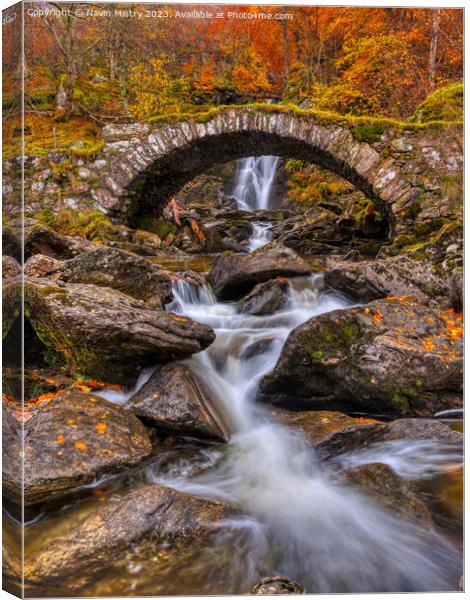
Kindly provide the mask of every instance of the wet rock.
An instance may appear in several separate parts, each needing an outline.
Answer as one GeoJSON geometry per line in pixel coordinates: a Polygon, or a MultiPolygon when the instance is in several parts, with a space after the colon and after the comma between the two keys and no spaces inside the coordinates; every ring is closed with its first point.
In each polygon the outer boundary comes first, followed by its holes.
{"type": "MultiPolygon", "coordinates": [[[[314,438],[311,442],[315,444],[320,458],[327,459],[343,454],[363,449],[373,444],[396,440],[426,440],[446,444],[463,445],[463,434],[453,430],[446,424],[429,419],[399,419],[389,422],[380,422],[369,419],[346,417],[357,423],[352,423],[349,428],[346,424],[344,431],[339,429],[330,433],[331,427],[327,422],[325,426],[325,438],[318,441],[314,438]],[[367,426],[367,421],[371,422],[367,426]]],[[[337,416],[333,420],[333,427],[337,424],[341,425],[341,421],[337,416]]],[[[310,442],[308,426],[312,427],[308,421],[305,428],[310,442]]],[[[332,413],[338,415],[342,413],[332,413]]]]}
{"type": "Polygon", "coordinates": [[[157,429],[171,434],[226,441],[227,435],[211,407],[209,394],[197,377],[186,365],[178,363],[171,363],[158,370],[150,379],[126,404],[126,408],[138,416],[143,418],[157,429]]]}
{"type": "MultiPolygon", "coordinates": [[[[138,419],[118,406],[92,394],[85,394],[78,390],[72,389],[59,395],[32,416],[28,413],[24,428],[24,500],[27,505],[64,495],[106,473],[119,471],[138,463],[151,452],[152,447],[147,431],[138,419]]],[[[8,419],[5,455],[12,461],[6,479],[6,493],[15,500],[21,499],[21,489],[14,473],[18,446],[13,436],[21,437],[20,424],[8,419]]]]}
{"type": "Polygon", "coordinates": [[[300,253],[305,255],[328,254],[338,252],[338,246],[350,243],[352,235],[350,229],[346,232],[339,227],[340,218],[333,211],[316,208],[305,213],[291,217],[273,227],[272,232],[273,238],[285,246],[293,249],[300,253]]]}
{"type": "Polygon", "coordinates": [[[305,589],[298,583],[285,577],[277,576],[270,576],[262,579],[254,586],[250,593],[253,595],[278,595],[301,594],[305,594],[305,589]]]}
{"type": "Polygon", "coordinates": [[[225,504],[193,497],[161,485],[149,485],[120,496],[115,496],[106,504],[92,510],[77,511],[68,516],[67,523],[59,523],[48,532],[48,540],[38,544],[25,562],[25,585],[28,595],[36,596],[51,595],[63,596],[74,595],[96,579],[98,575],[113,568],[120,558],[130,552],[135,556],[153,556],[160,551],[164,553],[175,550],[182,552],[192,544],[211,544],[216,534],[225,530],[224,519],[235,516],[236,511],[225,504]]]}
{"type": "Polygon", "coordinates": [[[433,519],[431,513],[425,504],[411,491],[407,487],[397,474],[387,465],[382,463],[372,463],[346,470],[346,476],[349,482],[356,486],[362,491],[373,497],[379,505],[391,510],[406,519],[427,529],[433,528],[433,519]]]}
{"type": "Polygon", "coordinates": [[[278,409],[272,412],[273,417],[290,427],[299,430],[303,433],[308,444],[314,446],[320,458],[329,458],[353,449],[358,449],[364,441],[370,439],[374,432],[381,431],[384,425],[380,421],[370,418],[356,418],[337,411],[304,411],[294,412],[278,409]]]}
{"type": "Polygon", "coordinates": [[[464,276],[463,272],[463,268],[459,267],[452,272],[450,279],[450,302],[453,309],[458,312],[462,311],[463,305],[464,276]]]}
{"type": "Polygon", "coordinates": [[[462,353],[461,322],[452,311],[439,313],[409,300],[388,299],[376,301],[367,306],[333,311],[311,319],[290,333],[274,370],[263,379],[260,386],[260,398],[267,402],[299,407],[357,410],[406,416],[431,416],[439,410],[454,408],[461,403],[462,377],[462,353]]]}
{"type": "Polygon", "coordinates": [[[337,263],[334,267],[326,271],[324,275],[326,286],[342,293],[355,301],[368,302],[389,296],[409,296],[414,300],[422,304],[433,306],[448,306],[449,287],[446,280],[438,274],[430,262],[412,260],[404,256],[372,261],[358,262],[352,262],[346,261],[337,263]]]}
{"type": "Polygon", "coordinates": [[[376,430],[371,436],[370,441],[386,441],[402,439],[419,440],[429,440],[443,443],[456,444],[463,444],[463,434],[454,430],[446,424],[436,420],[410,418],[412,419],[399,419],[385,424],[380,430],[376,430]]]}
{"type": "Polygon", "coordinates": [[[259,251],[247,256],[236,256],[230,255],[218,257],[209,273],[208,280],[212,286],[217,297],[226,300],[239,298],[249,291],[257,284],[278,277],[293,277],[311,274],[310,267],[291,250],[280,247],[273,247],[266,250],[259,251]]]}
{"type": "Polygon", "coordinates": [[[11,279],[17,277],[21,275],[21,265],[16,259],[11,256],[3,255],[2,258],[2,279],[11,279]]]}
{"type": "Polygon", "coordinates": [[[82,254],[71,260],[65,262],[61,275],[62,280],[73,283],[87,283],[115,289],[145,302],[150,308],[160,308],[172,299],[171,284],[170,278],[148,260],[131,253],[103,246],[82,254]]]}
{"type": "Polygon", "coordinates": [[[255,315],[259,315],[272,314],[280,310],[285,307],[288,301],[289,283],[287,279],[279,277],[256,285],[251,292],[250,292],[235,304],[236,310],[240,313],[255,315]]]}
{"type": "Polygon", "coordinates": [[[37,254],[30,257],[26,262],[24,266],[24,273],[26,277],[43,278],[54,280],[56,280],[60,278],[64,265],[64,261],[58,260],[54,258],[40,254],[37,254]]]}
{"type": "Polygon", "coordinates": [[[27,315],[39,339],[48,347],[63,354],[69,367],[73,372],[110,382],[133,383],[142,367],[187,357],[206,348],[214,339],[214,333],[210,327],[171,313],[147,309],[143,303],[117,291],[88,284],[67,284],[41,279],[26,279],[25,284],[25,296],[27,315]]]}
{"type": "Polygon", "coordinates": [[[272,338],[267,338],[255,341],[247,345],[240,354],[240,360],[246,360],[267,352],[271,345],[276,341],[274,337],[272,338]]]}

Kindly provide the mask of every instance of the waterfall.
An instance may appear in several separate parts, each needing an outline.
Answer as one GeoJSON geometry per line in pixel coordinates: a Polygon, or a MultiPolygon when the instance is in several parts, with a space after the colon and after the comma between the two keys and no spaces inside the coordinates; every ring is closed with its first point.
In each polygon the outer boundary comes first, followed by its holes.
{"type": "Polygon", "coordinates": [[[248,157],[237,161],[237,165],[233,195],[237,202],[240,209],[249,211],[260,210],[266,210],[270,208],[271,190],[275,177],[280,158],[276,156],[260,156],[258,157],[248,157]]]}
{"type": "Polygon", "coordinates": [[[373,592],[424,591],[454,589],[461,567],[457,551],[443,537],[432,531],[425,531],[377,505],[370,499],[345,484],[333,467],[320,463],[298,430],[293,430],[273,419],[268,409],[255,402],[257,387],[263,376],[274,368],[288,334],[306,320],[326,312],[348,306],[344,298],[322,291],[322,276],[292,279],[289,302],[283,310],[269,316],[252,316],[237,313],[232,303],[218,303],[208,286],[195,292],[188,283],[180,282],[175,286],[172,310],[213,326],[217,338],[209,348],[185,361],[210,392],[212,405],[231,431],[231,438],[221,464],[191,478],[164,479],[156,470],[149,478],[195,495],[229,500],[254,517],[257,525],[255,546],[247,547],[244,552],[256,565],[271,564],[270,571],[296,579],[310,592],[373,592]]]}

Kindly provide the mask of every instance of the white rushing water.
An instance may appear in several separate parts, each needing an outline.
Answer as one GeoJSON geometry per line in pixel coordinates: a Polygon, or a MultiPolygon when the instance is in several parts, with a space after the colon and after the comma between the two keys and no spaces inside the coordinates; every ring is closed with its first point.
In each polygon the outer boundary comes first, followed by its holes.
{"type": "Polygon", "coordinates": [[[233,195],[237,202],[240,209],[249,211],[260,210],[267,210],[270,206],[271,192],[280,158],[273,156],[260,156],[258,157],[248,157],[237,161],[237,165],[233,195]]]}
{"type": "Polygon", "coordinates": [[[248,248],[250,252],[251,252],[263,246],[271,241],[271,231],[272,225],[269,223],[254,222],[252,225],[253,227],[253,232],[248,242],[248,248]]]}
{"type": "Polygon", "coordinates": [[[191,494],[230,500],[255,517],[257,525],[245,554],[257,566],[271,564],[271,571],[296,579],[312,592],[345,592],[439,590],[454,589],[459,576],[458,556],[455,550],[436,534],[422,531],[415,525],[399,519],[393,514],[377,507],[371,500],[347,487],[317,461],[313,452],[305,443],[301,434],[271,419],[268,410],[255,403],[256,391],[261,378],[275,366],[285,340],[292,329],[308,319],[331,310],[344,308],[348,303],[343,298],[321,291],[322,276],[291,280],[290,304],[276,315],[254,316],[237,314],[232,304],[217,302],[209,288],[196,289],[181,281],[175,288],[175,301],[170,309],[212,326],[216,333],[216,341],[206,350],[185,361],[210,390],[215,410],[233,433],[222,464],[194,478],[162,479],[158,472],[152,474],[153,480],[163,482],[191,494]]]}
{"type": "MultiPolygon", "coordinates": [[[[261,156],[259,157],[248,157],[237,161],[233,194],[240,209],[245,211],[266,210],[270,208],[271,192],[280,158],[276,156],[261,156]]],[[[257,249],[271,241],[271,223],[254,221],[252,225],[253,231],[248,243],[248,248],[250,252],[257,249]]]]}

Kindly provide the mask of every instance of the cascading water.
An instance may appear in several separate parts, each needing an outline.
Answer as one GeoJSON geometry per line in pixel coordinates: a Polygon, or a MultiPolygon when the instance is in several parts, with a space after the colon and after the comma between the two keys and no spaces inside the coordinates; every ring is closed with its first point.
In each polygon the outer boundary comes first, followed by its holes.
{"type": "Polygon", "coordinates": [[[234,198],[236,199],[240,209],[249,211],[260,210],[265,210],[269,208],[272,187],[279,162],[279,157],[273,156],[261,156],[257,157],[249,157],[237,161],[237,168],[235,178],[235,185],[233,193],[234,198]]]}
{"type": "MultiPolygon", "coordinates": [[[[265,210],[270,209],[271,192],[280,158],[276,156],[261,156],[259,157],[250,157],[239,160],[237,165],[233,195],[237,202],[239,208],[246,211],[265,210]]],[[[253,232],[248,242],[248,249],[252,251],[268,243],[271,239],[271,224],[264,222],[255,222],[253,224],[253,232]]]]}
{"type": "Polygon", "coordinates": [[[270,242],[271,240],[271,231],[272,225],[269,223],[253,223],[253,232],[248,242],[248,248],[250,252],[255,250],[270,242]]]}
{"type": "Polygon", "coordinates": [[[209,288],[200,288],[197,292],[184,282],[179,282],[174,290],[176,299],[171,309],[211,325],[216,333],[216,340],[207,350],[185,361],[209,389],[214,407],[232,433],[225,457],[221,464],[194,478],[164,479],[157,472],[150,477],[195,495],[230,500],[252,515],[258,524],[246,553],[262,573],[263,565],[270,564],[270,570],[297,580],[311,592],[421,591],[454,589],[461,568],[457,551],[439,535],[416,526],[375,505],[371,500],[347,487],[333,470],[318,462],[312,449],[307,447],[300,433],[280,424],[271,418],[267,409],[255,404],[256,391],[261,378],[274,367],[285,340],[292,329],[311,317],[349,305],[343,298],[321,291],[322,276],[291,280],[290,302],[284,310],[268,317],[237,314],[232,304],[217,302],[209,288]]]}

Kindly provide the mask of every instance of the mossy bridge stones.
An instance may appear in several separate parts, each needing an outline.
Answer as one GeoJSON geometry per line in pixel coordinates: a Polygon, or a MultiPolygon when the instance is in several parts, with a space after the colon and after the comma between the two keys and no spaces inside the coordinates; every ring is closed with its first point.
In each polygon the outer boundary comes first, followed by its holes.
{"type": "MultiPolygon", "coordinates": [[[[103,128],[104,147],[90,159],[80,158],[80,171],[92,173],[87,182],[87,201],[117,220],[131,222],[134,216],[144,213],[159,214],[166,202],[186,183],[216,164],[224,163],[247,156],[274,155],[315,163],[334,172],[348,180],[375,202],[390,224],[390,238],[408,231],[414,226],[431,232],[440,227],[443,219],[454,218],[462,203],[462,124],[437,121],[421,124],[363,117],[350,117],[284,106],[257,104],[251,105],[221,107],[193,115],[179,114],[155,118],[146,122],[108,125],[103,128]]],[[[69,206],[74,201],[77,208],[82,206],[81,199],[69,200],[69,206]]]]}

